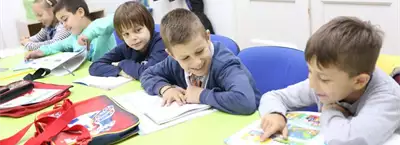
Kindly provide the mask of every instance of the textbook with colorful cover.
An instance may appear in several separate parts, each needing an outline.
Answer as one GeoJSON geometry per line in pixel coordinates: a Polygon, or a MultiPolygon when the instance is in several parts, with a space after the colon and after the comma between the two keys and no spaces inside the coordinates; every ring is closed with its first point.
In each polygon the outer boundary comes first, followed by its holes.
{"type": "Polygon", "coordinates": [[[111,90],[120,86],[131,81],[132,81],[132,79],[123,77],[122,76],[116,77],[103,77],[91,76],[87,76],[87,77],[80,79],[74,81],[73,83],[75,83],[98,88],[106,90],[111,90]]]}
{"type": "Polygon", "coordinates": [[[197,104],[187,104],[180,106],[174,102],[169,106],[162,107],[162,98],[158,96],[152,96],[143,91],[137,91],[137,92],[126,94],[121,96],[113,97],[112,99],[119,104],[132,113],[136,114],[140,118],[141,122],[139,126],[140,130],[139,133],[143,135],[144,134],[148,134],[158,130],[162,129],[184,122],[188,120],[214,112],[215,110],[210,107],[209,105],[197,104]]]}
{"type": "Polygon", "coordinates": [[[261,142],[260,137],[263,133],[263,131],[260,127],[261,120],[258,120],[236,133],[224,141],[228,145],[283,145],[287,144],[292,145],[303,145],[310,144],[319,145],[323,145],[324,143],[322,136],[323,135],[319,135],[320,129],[319,113],[313,112],[302,112],[290,112],[286,115],[288,120],[287,127],[288,125],[288,132],[289,132],[287,140],[283,139],[281,135],[275,135],[265,141],[261,142]]]}

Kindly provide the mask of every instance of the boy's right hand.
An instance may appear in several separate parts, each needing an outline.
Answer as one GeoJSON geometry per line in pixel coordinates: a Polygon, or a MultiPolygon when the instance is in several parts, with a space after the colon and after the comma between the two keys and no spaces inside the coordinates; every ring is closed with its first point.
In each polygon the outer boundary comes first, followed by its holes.
{"type": "Polygon", "coordinates": [[[29,52],[25,57],[25,61],[27,61],[31,59],[34,59],[39,58],[44,56],[44,53],[40,50],[34,50],[36,51],[29,52]]]}
{"type": "Polygon", "coordinates": [[[262,119],[261,123],[261,127],[264,132],[264,134],[260,137],[261,141],[264,141],[276,133],[282,133],[284,139],[287,139],[288,133],[287,127],[285,119],[282,115],[273,113],[271,114],[266,114],[262,119]]]}
{"type": "Polygon", "coordinates": [[[84,35],[80,34],[82,35],[79,35],[77,40],[78,44],[82,46],[86,46],[88,41],[88,38],[84,35]]]}
{"type": "Polygon", "coordinates": [[[165,93],[162,94],[163,100],[162,106],[168,106],[174,101],[175,101],[180,105],[186,104],[185,97],[184,99],[185,94],[185,90],[183,88],[175,86],[176,87],[170,88],[168,87],[173,87],[168,85],[169,86],[165,86],[160,90],[165,93]],[[167,90],[165,91],[165,89],[169,89],[167,90]]]}

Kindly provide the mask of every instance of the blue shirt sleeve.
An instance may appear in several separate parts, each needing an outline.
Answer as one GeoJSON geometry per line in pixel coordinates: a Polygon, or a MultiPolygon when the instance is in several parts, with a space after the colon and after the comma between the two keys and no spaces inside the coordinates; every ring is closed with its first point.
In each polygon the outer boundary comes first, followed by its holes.
{"type": "Polygon", "coordinates": [[[225,64],[221,69],[220,73],[216,74],[216,80],[219,84],[220,88],[216,87],[212,89],[204,89],[200,95],[200,102],[203,104],[207,104],[219,110],[232,114],[236,114],[247,115],[251,114],[255,112],[257,108],[256,101],[256,95],[250,83],[249,78],[246,74],[238,60],[234,60],[225,64]]]}
{"type": "Polygon", "coordinates": [[[167,53],[165,51],[165,47],[162,41],[163,40],[159,40],[153,47],[149,53],[147,60],[147,63],[136,62],[134,59],[126,59],[121,61],[118,66],[126,73],[136,79],[140,79],[141,74],[148,68],[151,66],[152,66],[163,60],[167,57],[167,53]]]}
{"type": "Polygon", "coordinates": [[[151,95],[159,95],[159,91],[163,86],[173,84],[172,78],[173,79],[174,78],[174,74],[172,58],[170,57],[169,57],[149,68],[144,71],[142,77],[141,75],[140,81],[142,86],[147,93],[151,95]]]}
{"type": "Polygon", "coordinates": [[[124,55],[123,54],[123,49],[126,49],[125,46],[126,48],[125,44],[121,44],[110,51],[104,55],[104,56],[93,63],[91,65],[89,69],[89,71],[90,75],[94,76],[111,77],[116,77],[120,73],[121,69],[120,67],[112,65],[113,62],[120,62],[120,61],[125,59],[124,55]]]}

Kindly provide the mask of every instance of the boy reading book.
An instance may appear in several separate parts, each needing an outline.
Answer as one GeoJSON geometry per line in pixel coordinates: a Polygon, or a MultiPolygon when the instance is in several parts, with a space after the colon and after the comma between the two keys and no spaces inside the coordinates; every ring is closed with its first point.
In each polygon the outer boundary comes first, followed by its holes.
{"type": "Polygon", "coordinates": [[[175,9],[164,16],[161,22],[161,34],[168,53],[170,57],[147,69],[141,76],[141,83],[146,92],[152,95],[161,95],[167,105],[174,101],[180,104],[187,103],[206,104],[225,112],[233,114],[251,114],[255,112],[259,103],[260,93],[256,88],[254,80],[248,70],[232,52],[219,42],[210,42],[210,31],[206,31],[198,17],[193,13],[185,9],[175,9]]]}
{"type": "Polygon", "coordinates": [[[400,120],[400,86],[389,76],[381,70],[375,67],[376,62],[382,46],[382,32],[368,22],[361,21],[360,19],[353,17],[342,17],[335,18],[323,26],[309,38],[305,51],[305,57],[307,61],[309,69],[309,75],[308,79],[304,81],[280,90],[272,91],[265,93],[262,97],[259,109],[262,120],[261,125],[264,131],[262,138],[264,140],[275,133],[282,133],[284,137],[288,134],[285,115],[288,111],[307,106],[317,103],[322,112],[320,118],[322,134],[326,143],[330,145],[346,144],[347,145],[375,145],[382,144],[392,136],[395,132],[399,132],[400,120]]]}

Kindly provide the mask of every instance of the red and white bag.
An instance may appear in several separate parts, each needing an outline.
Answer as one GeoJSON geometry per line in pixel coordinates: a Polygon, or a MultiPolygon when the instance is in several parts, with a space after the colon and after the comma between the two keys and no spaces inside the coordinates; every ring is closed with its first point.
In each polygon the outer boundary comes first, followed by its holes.
{"type": "Polygon", "coordinates": [[[139,129],[138,127],[139,123],[138,117],[125,110],[112,100],[106,96],[98,96],[74,104],[66,98],[62,105],[55,105],[54,109],[50,111],[39,114],[34,122],[28,125],[24,128],[14,135],[6,139],[0,140],[0,145],[12,145],[17,144],[33,124],[36,129],[35,135],[26,141],[24,145],[31,145],[54,144],[60,145],[79,144],[109,144],[118,142],[138,133],[139,129]]]}
{"type": "Polygon", "coordinates": [[[22,117],[38,111],[43,109],[56,103],[68,97],[72,93],[68,90],[73,86],[69,85],[62,85],[48,84],[44,83],[21,80],[10,84],[6,86],[0,87],[1,89],[8,89],[0,93],[0,99],[2,103],[0,105],[0,116],[17,117],[22,117]]]}

